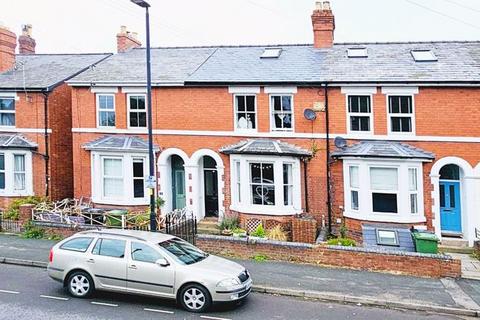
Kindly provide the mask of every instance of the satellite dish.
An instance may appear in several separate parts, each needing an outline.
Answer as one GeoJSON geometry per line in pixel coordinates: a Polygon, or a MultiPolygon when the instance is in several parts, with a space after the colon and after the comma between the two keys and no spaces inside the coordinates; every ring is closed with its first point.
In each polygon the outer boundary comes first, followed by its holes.
{"type": "Polygon", "coordinates": [[[312,121],[316,119],[316,114],[314,110],[310,109],[309,110],[308,108],[304,110],[304,115],[305,119],[310,120],[308,121],[312,121]]]}
{"type": "Polygon", "coordinates": [[[334,143],[336,147],[342,149],[346,147],[347,145],[347,141],[342,137],[339,136],[334,139],[334,143]]]}

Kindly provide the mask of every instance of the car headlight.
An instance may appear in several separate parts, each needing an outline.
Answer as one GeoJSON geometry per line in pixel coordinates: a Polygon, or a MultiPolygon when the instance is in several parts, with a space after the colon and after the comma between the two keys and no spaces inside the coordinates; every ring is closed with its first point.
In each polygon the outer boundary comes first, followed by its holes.
{"type": "Polygon", "coordinates": [[[217,284],[217,287],[221,287],[225,288],[232,287],[240,285],[240,281],[238,279],[232,278],[228,278],[230,279],[225,279],[221,281],[217,284]]]}

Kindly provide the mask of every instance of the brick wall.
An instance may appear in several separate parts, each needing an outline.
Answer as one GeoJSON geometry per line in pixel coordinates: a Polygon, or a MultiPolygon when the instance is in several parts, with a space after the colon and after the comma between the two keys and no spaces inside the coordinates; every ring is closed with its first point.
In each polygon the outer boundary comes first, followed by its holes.
{"type": "Polygon", "coordinates": [[[275,260],[297,262],[325,266],[337,267],[390,273],[411,275],[423,277],[451,277],[458,278],[461,274],[461,262],[448,256],[426,254],[397,252],[388,252],[371,249],[314,245],[297,243],[286,243],[264,240],[251,241],[227,237],[199,235],[196,245],[209,253],[236,257],[246,259],[252,258],[256,255],[265,255],[268,259],[275,260]]]}

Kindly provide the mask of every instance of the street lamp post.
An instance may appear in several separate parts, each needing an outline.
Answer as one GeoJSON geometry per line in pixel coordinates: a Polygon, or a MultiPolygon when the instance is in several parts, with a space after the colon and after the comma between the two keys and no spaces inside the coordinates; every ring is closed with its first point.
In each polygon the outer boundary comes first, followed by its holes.
{"type": "Polygon", "coordinates": [[[135,4],[145,9],[146,15],[146,54],[147,76],[147,116],[149,160],[149,172],[148,187],[150,191],[150,227],[151,231],[156,231],[157,227],[156,223],[155,202],[155,175],[154,160],[153,145],[152,122],[152,108],[151,77],[150,33],[149,12],[150,4],[143,0],[130,0],[135,4]]]}

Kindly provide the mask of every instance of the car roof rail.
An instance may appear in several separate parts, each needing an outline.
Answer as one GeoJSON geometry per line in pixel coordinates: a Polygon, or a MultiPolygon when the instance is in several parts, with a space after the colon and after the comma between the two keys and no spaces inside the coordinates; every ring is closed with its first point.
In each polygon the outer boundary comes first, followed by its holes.
{"type": "Polygon", "coordinates": [[[103,235],[110,236],[116,236],[130,238],[146,242],[146,239],[136,236],[123,234],[117,233],[108,232],[104,232],[99,230],[90,230],[86,231],[83,231],[76,234],[83,234],[81,235],[89,234],[93,234],[101,236],[103,235]]]}

